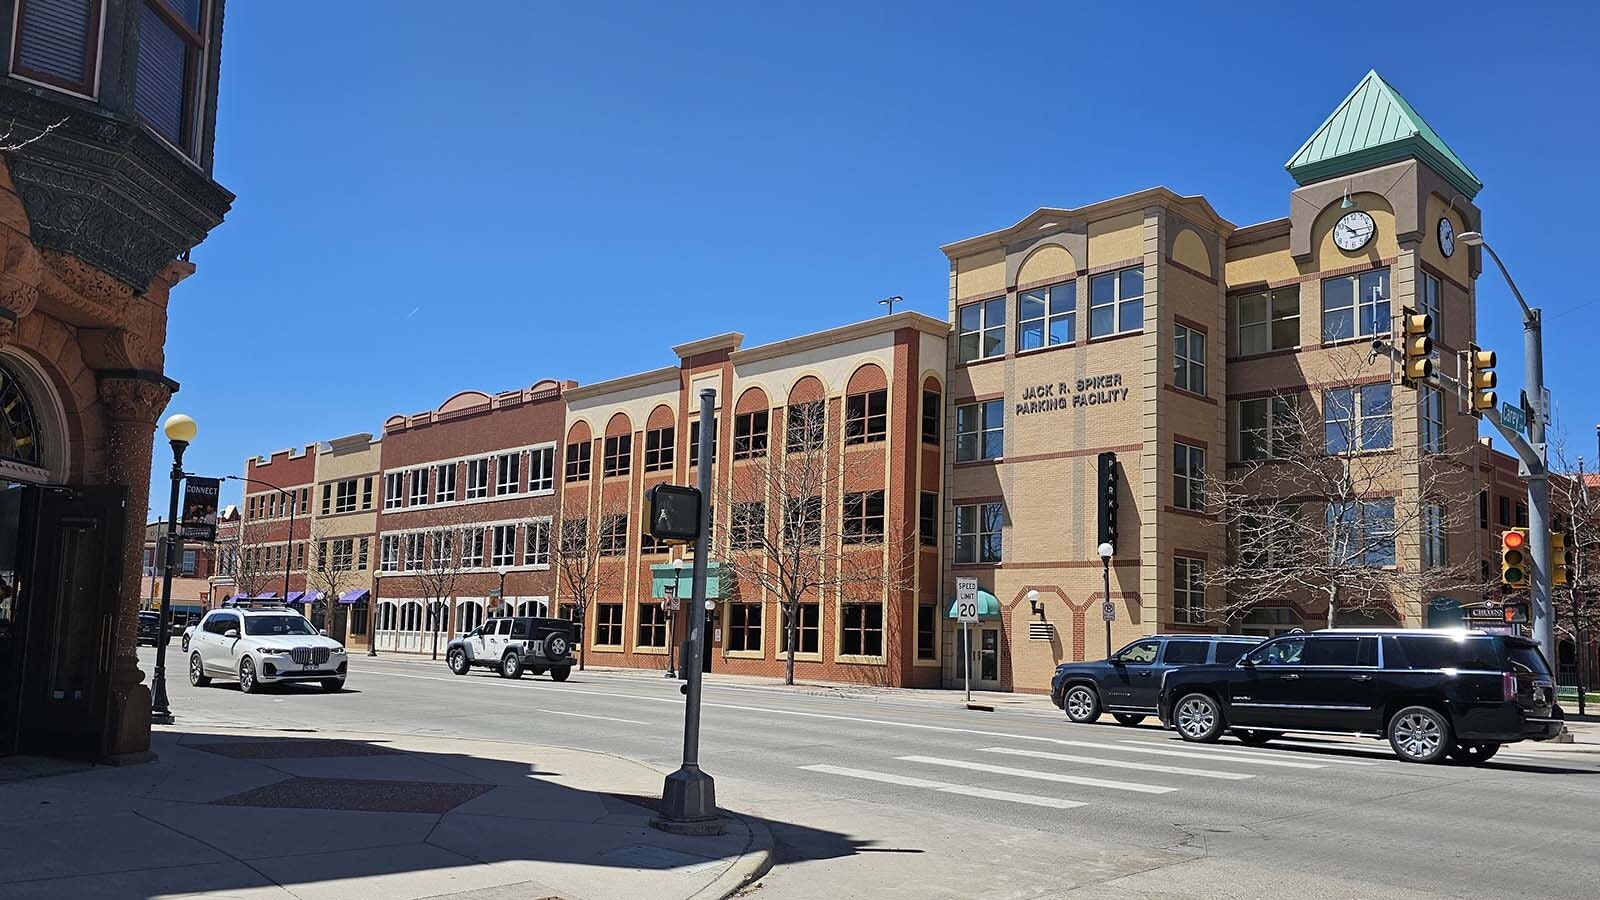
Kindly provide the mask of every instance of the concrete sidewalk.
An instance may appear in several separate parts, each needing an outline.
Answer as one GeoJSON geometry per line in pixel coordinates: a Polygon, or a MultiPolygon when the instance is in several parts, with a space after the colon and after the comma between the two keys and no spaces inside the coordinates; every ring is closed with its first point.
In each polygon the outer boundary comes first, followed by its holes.
{"type": "Polygon", "coordinates": [[[728,815],[725,836],[680,838],[647,826],[664,774],[637,762],[600,753],[529,745],[410,736],[205,729],[158,728],[152,741],[159,761],[120,769],[25,759],[0,762],[0,894],[11,900],[70,897],[80,900],[139,900],[174,897],[280,898],[286,900],[561,898],[565,900],[728,897],[772,866],[772,834],[762,821],[728,815]]]}

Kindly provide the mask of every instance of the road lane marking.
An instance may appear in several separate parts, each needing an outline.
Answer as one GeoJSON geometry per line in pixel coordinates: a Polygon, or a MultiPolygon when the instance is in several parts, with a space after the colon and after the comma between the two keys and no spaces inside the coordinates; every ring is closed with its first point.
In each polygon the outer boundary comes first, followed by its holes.
{"type": "Polygon", "coordinates": [[[962,785],[879,772],[821,764],[798,767],[802,770],[903,786],[923,788],[939,792],[1060,809],[1068,809],[1085,806],[1083,802],[962,785]]]}
{"type": "Polygon", "coordinates": [[[967,771],[974,771],[1084,786],[1149,794],[1165,794],[1180,790],[1174,787],[1128,782],[1069,775],[959,760],[925,756],[912,755],[896,757],[901,761],[963,769],[967,771]]]}
{"type": "Polygon", "coordinates": [[[978,752],[983,752],[1117,768],[1227,780],[1246,780],[1254,778],[1252,774],[1174,766],[1055,753],[1046,751],[999,747],[987,747],[978,752]]]}
{"type": "MultiPolygon", "coordinates": [[[[1196,747],[1207,746],[1206,750],[1195,750],[1199,755],[1195,758],[1203,758],[1208,755],[1215,757],[1242,758],[1253,760],[1267,760],[1280,761],[1290,744],[1285,744],[1285,750],[1247,749],[1229,746],[1205,745],[1187,745],[1196,747]]],[[[1338,758],[1317,755],[1315,765],[1321,766],[1332,765],[1347,765],[1368,767],[1378,765],[1376,762],[1338,758]]],[[[1144,745],[1148,742],[1125,740],[1120,743],[1139,745],[1144,745]]]]}
{"type": "Polygon", "coordinates": [[[638,725],[649,725],[653,723],[636,720],[599,715],[568,712],[559,710],[536,708],[531,711],[558,715],[600,720],[610,722],[624,723],[638,725]]]}

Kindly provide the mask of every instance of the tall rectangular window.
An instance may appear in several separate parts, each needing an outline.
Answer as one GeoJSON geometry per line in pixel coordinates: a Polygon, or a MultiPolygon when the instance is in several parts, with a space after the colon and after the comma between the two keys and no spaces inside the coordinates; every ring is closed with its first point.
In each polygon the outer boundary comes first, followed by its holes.
{"type": "Polygon", "coordinates": [[[1417,312],[1431,316],[1428,336],[1438,343],[1442,324],[1441,315],[1441,307],[1442,287],[1440,279],[1430,274],[1423,273],[1417,297],[1418,304],[1417,312]]]}
{"type": "Polygon", "coordinates": [[[490,461],[487,456],[466,461],[466,482],[465,499],[470,500],[488,497],[489,487],[489,465],[490,461]]]}
{"type": "Polygon", "coordinates": [[[583,441],[578,443],[570,444],[566,448],[565,471],[565,481],[570,482],[586,481],[590,478],[592,446],[592,441],[583,441]]]}
{"type": "Polygon", "coordinates": [[[1298,398],[1292,394],[1238,401],[1238,416],[1240,460],[1247,461],[1287,457],[1297,452],[1301,444],[1302,433],[1298,398]]]}
{"type": "Polygon", "coordinates": [[[12,67],[13,72],[29,79],[90,96],[96,95],[95,77],[100,43],[100,24],[102,4],[99,0],[28,0],[22,4],[18,15],[12,67]]]}
{"type": "Polygon", "coordinates": [[[1178,442],[1174,442],[1174,504],[1175,508],[1198,511],[1204,510],[1205,449],[1178,442]]]}
{"type": "Polygon", "coordinates": [[[1430,385],[1421,385],[1418,394],[1420,429],[1420,443],[1422,451],[1428,453],[1442,453],[1445,449],[1444,413],[1443,394],[1439,389],[1430,385]]]}
{"type": "Polygon", "coordinates": [[[1445,566],[1447,562],[1447,537],[1445,507],[1436,501],[1422,504],[1422,568],[1426,570],[1445,566]]]}
{"type": "Polygon", "coordinates": [[[399,472],[385,473],[384,509],[393,509],[402,507],[404,503],[403,490],[403,473],[399,472]]]}
{"type": "Polygon", "coordinates": [[[435,494],[436,501],[441,503],[456,501],[456,481],[457,465],[453,463],[440,464],[434,468],[435,485],[436,489],[435,494]]]}
{"type": "Polygon", "coordinates": [[[602,556],[615,556],[627,554],[627,544],[628,518],[626,514],[608,514],[602,518],[598,536],[598,554],[602,556]]]}
{"type": "Polygon", "coordinates": [[[322,494],[321,515],[329,515],[331,511],[332,493],[332,485],[325,483],[322,487],[322,494]]]}
{"type": "Polygon", "coordinates": [[[887,432],[887,393],[884,389],[846,396],[845,444],[850,445],[885,441],[887,432]]]}
{"type": "Polygon", "coordinates": [[[1205,599],[1204,564],[1203,560],[1174,556],[1174,590],[1173,621],[1178,624],[1202,624],[1205,620],[1205,599]]]}
{"type": "Polygon", "coordinates": [[[845,603],[842,610],[840,654],[844,656],[883,656],[883,606],[878,603],[845,603]]]}
{"type": "Polygon", "coordinates": [[[632,445],[632,434],[605,436],[603,443],[603,477],[625,476],[631,472],[632,445]]]}
{"type": "Polygon", "coordinates": [[[206,3],[202,0],[144,0],[138,12],[138,50],[135,68],[134,107],[143,121],[179,149],[193,156],[199,105],[198,97],[202,81],[206,3]]]}
{"type": "Polygon", "coordinates": [[[919,541],[922,546],[931,547],[937,546],[938,538],[939,503],[937,493],[924,491],[919,494],[919,541]]]}
{"type": "MultiPolygon", "coordinates": [[[[796,605],[794,646],[796,654],[815,654],[819,652],[820,620],[820,605],[816,603],[801,603],[796,605]]],[[[780,651],[788,653],[790,639],[790,627],[788,611],[783,611],[783,630],[780,639],[780,651]]]]}
{"type": "Polygon", "coordinates": [[[1506,496],[1498,496],[1497,503],[1498,522],[1501,526],[1508,527],[1512,526],[1511,499],[1506,496]]]}
{"type": "Polygon", "coordinates": [[[956,410],[956,451],[955,460],[959,462],[986,459],[998,459],[1003,455],[1004,435],[1004,401],[998,399],[977,403],[957,405],[956,410]]]}
{"type": "Polygon", "coordinates": [[[763,457],[767,453],[769,434],[769,410],[760,410],[735,416],[734,456],[735,460],[763,457]]]}
{"type": "Polygon", "coordinates": [[[1323,305],[1323,342],[1333,342],[1359,337],[1372,337],[1390,332],[1390,276],[1387,267],[1352,275],[1325,279],[1322,283],[1323,305]]]}
{"type": "MultiPolygon", "coordinates": [[[[697,420],[690,423],[690,441],[688,449],[688,464],[693,467],[699,464],[700,422],[697,420]]],[[[711,454],[714,463],[717,454],[718,438],[717,418],[713,417],[710,436],[711,454]]]]}
{"type": "Polygon", "coordinates": [[[930,604],[920,604],[917,609],[916,632],[916,659],[921,660],[935,660],[937,651],[937,607],[930,604]]]}
{"type": "Polygon", "coordinates": [[[1093,276],[1090,280],[1090,338],[1137,331],[1143,328],[1143,308],[1144,280],[1142,267],[1133,267],[1119,271],[1093,276]]]}
{"type": "Polygon", "coordinates": [[[361,510],[369,510],[373,507],[374,477],[369,475],[364,477],[362,481],[362,491],[361,510]]]}
{"type": "Polygon", "coordinates": [[[1391,497],[1377,500],[1330,503],[1326,508],[1326,526],[1329,536],[1330,564],[1337,566],[1387,567],[1395,565],[1395,542],[1394,501],[1391,497]]]}
{"type": "Polygon", "coordinates": [[[727,650],[741,652],[758,652],[762,650],[762,606],[758,603],[733,603],[728,605],[728,638],[725,645],[727,650]]]}
{"type": "Polygon", "coordinates": [[[1484,530],[1488,529],[1490,524],[1489,517],[1489,496],[1487,490],[1480,490],[1478,494],[1478,511],[1479,529],[1484,530]]]}
{"type": "Polygon", "coordinates": [[[1076,301],[1075,280],[1064,283],[1019,293],[1018,330],[1018,350],[1023,351],[1049,346],[1072,344],[1075,340],[1075,323],[1076,301]]]}
{"type": "Polygon", "coordinates": [[[804,546],[819,546],[821,539],[822,509],[822,499],[818,495],[808,497],[791,497],[784,500],[783,542],[785,547],[804,546]]]}
{"type": "Polygon", "coordinates": [[[524,524],[524,553],[523,564],[529,566],[548,566],[550,561],[550,530],[551,524],[549,520],[530,520],[524,524]]]}
{"type": "Polygon", "coordinates": [[[338,513],[354,512],[357,508],[357,500],[358,482],[354,479],[339,481],[336,487],[334,511],[338,513]]]}
{"type": "Polygon", "coordinates": [[[516,542],[516,526],[512,524],[494,525],[493,530],[491,564],[496,568],[513,566],[515,562],[516,542]]]}
{"type": "Polygon", "coordinates": [[[520,491],[520,460],[521,456],[519,452],[511,452],[498,455],[496,459],[496,496],[515,494],[520,491]]]}
{"type": "Polygon", "coordinates": [[[825,401],[820,400],[791,404],[787,409],[785,431],[785,445],[787,453],[800,453],[820,450],[824,447],[826,415],[825,401]]]}
{"type": "Polygon", "coordinates": [[[409,506],[425,506],[430,500],[428,470],[425,468],[409,470],[409,506]]]}
{"type": "Polygon", "coordinates": [[[405,536],[405,559],[403,565],[407,571],[416,571],[426,567],[427,561],[424,554],[426,549],[425,535],[421,533],[410,533],[405,536]]]}
{"type": "Polygon", "coordinates": [[[528,456],[528,489],[530,493],[545,492],[552,491],[554,484],[553,474],[554,458],[554,447],[543,447],[530,450],[528,456]]]}
{"type": "Polygon", "coordinates": [[[1182,324],[1174,324],[1174,386],[1202,396],[1206,394],[1206,333],[1182,324]]]}
{"type": "Polygon", "coordinates": [[[1262,292],[1240,296],[1237,301],[1237,331],[1240,356],[1297,348],[1300,344],[1300,292],[1297,284],[1262,292]]]}
{"type": "Polygon", "coordinates": [[[729,539],[731,549],[748,549],[762,547],[766,521],[765,503],[761,501],[734,503],[729,539]]]}
{"type": "Polygon", "coordinates": [[[1332,456],[1353,452],[1390,449],[1393,445],[1393,433],[1391,384],[1377,383],[1354,388],[1338,388],[1324,391],[1325,451],[1332,456]]]}
{"type": "Polygon", "coordinates": [[[675,428],[670,426],[647,431],[644,461],[644,472],[669,471],[673,467],[675,452],[675,428]]]}
{"type": "Polygon", "coordinates": [[[596,620],[594,641],[596,645],[621,647],[623,639],[623,605],[619,603],[597,603],[596,608],[596,620]]]}
{"type": "Polygon", "coordinates": [[[958,341],[958,363],[962,364],[1003,355],[1005,350],[1006,297],[998,297],[988,300],[959,307],[957,311],[958,341]]]}
{"type": "Polygon", "coordinates": [[[380,542],[380,570],[386,572],[400,571],[400,550],[399,535],[381,535],[380,542]]]}
{"type": "Polygon", "coordinates": [[[369,538],[363,537],[359,539],[357,557],[357,570],[362,571],[367,570],[369,561],[369,551],[370,549],[369,538]]]}
{"type": "Polygon", "coordinates": [[[638,617],[636,646],[648,648],[667,648],[667,615],[661,603],[641,601],[638,606],[638,617]]]}
{"type": "Polygon", "coordinates": [[[485,553],[485,531],[479,527],[467,527],[462,533],[461,568],[477,568],[483,566],[485,553]]]}
{"type": "Polygon", "coordinates": [[[936,446],[941,443],[941,427],[942,396],[939,392],[924,390],[922,397],[921,438],[924,443],[936,446]]]}
{"type": "Polygon", "coordinates": [[[986,564],[1002,562],[1003,504],[997,502],[980,504],[961,505],[955,506],[955,563],[960,564],[986,564]]]}
{"type": "Polygon", "coordinates": [[[880,543],[884,538],[885,528],[885,491],[873,491],[848,493],[844,495],[843,510],[843,543],[848,544],[880,543]]]}

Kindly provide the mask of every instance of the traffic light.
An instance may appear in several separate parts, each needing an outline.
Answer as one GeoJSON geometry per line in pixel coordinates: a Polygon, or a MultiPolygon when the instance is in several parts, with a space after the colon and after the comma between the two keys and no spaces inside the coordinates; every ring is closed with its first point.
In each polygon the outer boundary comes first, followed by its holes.
{"type": "Polygon", "coordinates": [[[1481,416],[1484,411],[1494,410],[1498,397],[1493,389],[1497,383],[1497,375],[1493,370],[1497,362],[1495,352],[1480,349],[1476,344],[1469,342],[1466,353],[1467,371],[1467,386],[1470,392],[1469,412],[1475,416],[1481,416]]]}
{"type": "Polygon", "coordinates": [[[1507,587],[1519,588],[1525,585],[1529,579],[1527,552],[1528,529],[1515,528],[1506,530],[1501,536],[1502,543],[1501,556],[1501,584],[1507,587]]]}
{"type": "Polygon", "coordinates": [[[1431,358],[1433,344],[1429,334],[1432,325],[1431,316],[1427,314],[1418,314],[1413,307],[1403,307],[1401,318],[1401,336],[1404,361],[1402,383],[1412,387],[1431,376],[1433,368],[1431,358]]]}
{"type": "Polygon", "coordinates": [[[1551,579],[1551,585],[1565,585],[1569,583],[1569,567],[1573,561],[1571,549],[1567,546],[1566,535],[1560,531],[1551,531],[1549,538],[1550,544],[1549,548],[1551,579]]]}
{"type": "Polygon", "coordinates": [[[1098,457],[1097,476],[1098,544],[1111,544],[1114,548],[1117,542],[1118,472],[1116,453],[1107,451],[1100,453],[1098,457]]]}

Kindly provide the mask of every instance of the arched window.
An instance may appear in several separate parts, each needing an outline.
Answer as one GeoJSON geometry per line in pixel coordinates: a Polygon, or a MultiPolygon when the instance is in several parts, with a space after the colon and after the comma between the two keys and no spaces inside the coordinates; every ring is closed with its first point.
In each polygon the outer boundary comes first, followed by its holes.
{"type": "Polygon", "coordinates": [[[0,364],[0,457],[35,466],[42,465],[36,422],[31,405],[21,384],[9,369],[0,364]]]}
{"type": "Polygon", "coordinates": [[[457,609],[457,631],[465,633],[478,627],[484,622],[484,611],[482,605],[473,599],[459,602],[457,609]]]}
{"type": "Polygon", "coordinates": [[[399,630],[406,631],[422,631],[423,608],[421,603],[414,601],[403,603],[401,611],[399,630]]]}

